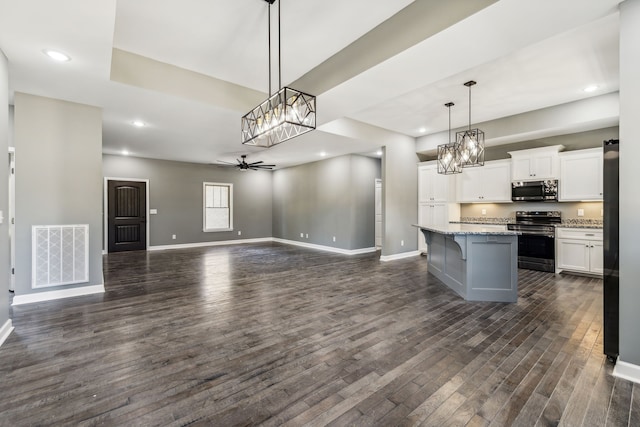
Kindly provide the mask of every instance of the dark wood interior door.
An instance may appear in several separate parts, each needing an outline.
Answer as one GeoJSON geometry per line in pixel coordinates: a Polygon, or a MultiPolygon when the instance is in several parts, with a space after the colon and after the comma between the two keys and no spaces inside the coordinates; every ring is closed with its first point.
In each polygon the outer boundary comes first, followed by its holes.
{"type": "Polygon", "coordinates": [[[120,181],[108,180],[108,252],[146,250],[146,182],[120,181]]]}

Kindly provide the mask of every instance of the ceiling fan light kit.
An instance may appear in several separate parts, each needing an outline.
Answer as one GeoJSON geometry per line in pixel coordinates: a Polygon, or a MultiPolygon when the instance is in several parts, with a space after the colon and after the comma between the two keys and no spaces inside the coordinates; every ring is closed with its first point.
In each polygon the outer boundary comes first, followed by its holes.
{"type": "Polygon", "coordinates": [[[241,120],[241,139],[243,144],[267,148],[316,129],[316,97],[298,90],[287,87],[282,87],[281,81],[280,24],[280,1],[278,5],[278,54],[279,90],[273,95],[271,91],[271,30],[270,7],[276,0],[265,0],[269,5],[268,22],[269,76],[269,97],[259,105],[243,116],[241,120]]]}
{"type": "Polygon", "coordinates": [[[232,166],[237,168],[241,171],[252,170],[271,170],[276,166],[272,164],[266,164],[262,161],[258,161],[249,163],[246,162],[247,155],[241,155],[242,160],[236,159],[238,163],[237,164],[231,163],[224,161],[219,161],[219,163],[224,163],[223,167],[224,166],[232,166]]]}

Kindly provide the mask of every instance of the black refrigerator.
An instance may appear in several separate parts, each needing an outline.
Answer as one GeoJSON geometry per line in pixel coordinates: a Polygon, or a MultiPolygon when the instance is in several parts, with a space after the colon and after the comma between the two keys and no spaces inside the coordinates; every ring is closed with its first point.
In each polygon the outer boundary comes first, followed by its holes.
{"type": "Polygon", "coordinates": [[[603,143],[604,164],[603,168],[603,191],[604,275],[603,297],[604,313],[604,352],[610,362],[615,362],[619,353],[619,228],[619,140],[608,140],[603,143]]]}

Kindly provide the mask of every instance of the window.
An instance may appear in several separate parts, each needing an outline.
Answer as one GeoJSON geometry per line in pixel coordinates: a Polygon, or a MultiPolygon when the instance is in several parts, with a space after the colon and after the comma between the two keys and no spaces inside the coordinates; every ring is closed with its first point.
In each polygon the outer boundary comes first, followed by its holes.
{"type": "Polygon", "coordinates": [[[233,184],[217,183],[203,182],[203,204],[204,208],[203,217],[203,231],[207,232],[214,231],[229,231],[233,229],[233,184]]]}

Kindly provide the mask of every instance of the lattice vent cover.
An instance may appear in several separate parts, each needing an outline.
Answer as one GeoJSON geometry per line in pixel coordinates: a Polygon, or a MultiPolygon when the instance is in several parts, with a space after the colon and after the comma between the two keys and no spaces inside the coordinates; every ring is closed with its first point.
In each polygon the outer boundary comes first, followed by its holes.
{"type": "Polygon", "coordinates": [[[32,226],[32,287],[34,288],[63,285],[88,282],[88,247],[89,227],[86,223],[81,225],[60,225],[32,226]]]}

